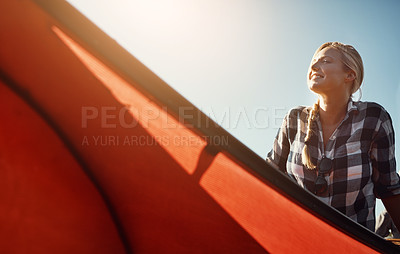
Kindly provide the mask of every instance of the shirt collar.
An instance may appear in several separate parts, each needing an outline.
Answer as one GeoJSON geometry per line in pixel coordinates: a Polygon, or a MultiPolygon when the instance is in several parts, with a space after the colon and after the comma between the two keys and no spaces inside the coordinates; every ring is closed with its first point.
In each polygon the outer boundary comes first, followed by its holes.
{"type": "Polygon", "coordinates": [[[358,108],[356,104],[352,99],[353,98],[350,98],[348,104],[347,108],[347,112],[349,112],[353,110],[358,110],[358,108]]]}
{"type": "MultiPolygon", "coordinates": [[[[358,103],[353,101],[352,98],[350,98],[347,105],[347,110],[346,114],[345,119],[347,119],[350,113],[350,112],[354,111],[355,115],[356,114],[359,112],[358,103]]],[[[319,118],[319,114],[317,114],[316,118],[320,119],[319,118]]],[[[310,110],[309,111],[310,113],[310,110]]]]}
{"type": "Polygon", "coordinates": [[[351,99],[353,98],[350,98],[347,106],[347,113],[348,115],[351,111],[356,110],[355,114],[356,112],[357,114],[359,110],[358,107],[358,103],[355,102],[351,99]]]}

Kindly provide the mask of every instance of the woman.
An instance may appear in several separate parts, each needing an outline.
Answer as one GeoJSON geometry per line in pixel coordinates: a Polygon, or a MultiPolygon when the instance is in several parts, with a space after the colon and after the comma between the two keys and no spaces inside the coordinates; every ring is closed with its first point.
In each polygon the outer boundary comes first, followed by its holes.
{"type": "Polygon", "coordinates": [[[375,229],[375,201],[377,197],[381,199],[398,227],[400,226],[400,188],[399,177],[396,172],[396,166],[394,154],[394,135],[391,118],[382,106],[369,102],[353,102],[352,95],[360,88],[364,74],[362,58],[352,46],[336,42],[330,42],[322,45],[315,53],[309,68],[307,79],[309,89],[318,95],[318,101],[311,107],[298,107],[290,110],[285,117],[274,143],[273,147],[266,160],[273,164],[286,173],[301,186],[317,195],[319,199],[332,206],[372,231],[375,229]]]}

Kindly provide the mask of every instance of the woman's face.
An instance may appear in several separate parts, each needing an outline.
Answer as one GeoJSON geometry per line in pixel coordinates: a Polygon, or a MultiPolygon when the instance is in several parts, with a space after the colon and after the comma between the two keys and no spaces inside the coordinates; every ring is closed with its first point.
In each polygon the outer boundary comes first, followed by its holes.
{"type": "Polygon", "coordinates": [[[325,48],[316,54],[311,63],[308,72],[308,77],[307,81],[309,89],[313,91],[318,94],[323,94],[328,95],[334,93],[339,93],[346,92],[348,89],[345,83],[348,73],[344,69],[344,65],[341,60],[341,53],[337,50],[333,48],[325,48]]]}

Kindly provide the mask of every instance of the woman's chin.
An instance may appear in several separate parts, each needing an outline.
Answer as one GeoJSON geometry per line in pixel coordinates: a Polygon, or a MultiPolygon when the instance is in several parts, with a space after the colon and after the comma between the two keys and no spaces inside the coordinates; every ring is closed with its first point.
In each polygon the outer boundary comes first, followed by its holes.
{"type": "Polygon", "coordinates": [[[308,87],[311,91],[316,92],[318,92],[320,90],[321,86],[322,85],[317,82],[313,81],[309,81],[308,83],[308,87]]]}

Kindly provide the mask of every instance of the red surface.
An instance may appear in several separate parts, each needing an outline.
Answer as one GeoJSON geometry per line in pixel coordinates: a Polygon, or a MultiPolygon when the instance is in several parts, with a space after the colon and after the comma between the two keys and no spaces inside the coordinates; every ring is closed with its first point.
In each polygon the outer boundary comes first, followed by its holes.
{"type": "Polygon", "coordinates": [[[27,104],[0,82],[0,113],[1,117],[0,134],[0,253],[124,253],[121,242],[109,213],[101,197],[91,182],[54,132],[27,104]]]}
{"type": "MultiPolygon", "coordinates": [[[[340,253],[346,250],[355,253],[373,253],[372,249],[337,230],[311,214],[262,181],[247,172],[243,166],[225,153],[219,154],[215,157],[204,150],[205,142],[191,130],[182,125],[147,96],[142,94],[131,85],[134,81],[124,79],[85,49],[74,35],[29,0],[1,2],[0,29],[0,69],[32,98],[37,104],[52,120],[67,139],[104,191],[133,251],[139,253],[264,253],[268,251],[275,253],[301,252],[314,253],[340,253]],[[176,137],[192,138],[195,143],[175,142],[176,137]],[[175,128],[165,125],[168,118],[176,124],[175,128]],[[119,116],[120,111],[124,112],[122,122],[119,116]],[[169,138],[169,143],[161,141],[169,138]],[[128,128],[126,123],[133,123],[128,128]]],[[[14,153],[0,153],[0,160],[10,169],[17,160],[21,172],[12,179],[6,177],[7,194],[2,194],[1,205],[18,200],[19,192],[12,192],[31,171],[32,159],[45,162],[41,169],[51,175],[46,182],[59,191],[51,191],[50,187],[37,193],[34,200],[27,196],[8,211],[8,204],[0,209],[7,211],[0,215],[7,231],[0,228],[0,246],[7,246],[17,253],[25,253],[36,246],[36,240],[49,239],[46,244],[61,248],[71,242],[70,234],[92,237],[100,245],[92,247],[89,241],[76,241],[68,253],[79,253],[83,248],[88,253],[121,253],[121,243],[116,237],[116,232],[109,215],[97,192],[56,136],[26,104],[21,111],[25,116],[29,113],[35,117],[25,118],[25,127],[34,118],[42,125],[36,128],[42,136],[27,129],[9,127],[0,133],[0,140],[17,136],[27,140],[38,138],[30,143],[13,145],[14,153]],[[14,210],[25,211],[26,206],[36,210],[49,207],[45,220],[38,215],[32,217],[23,213],[15,218],[14,210]],[[25,225],[27,220],[36,225],[29,231],[31,241],[16,231],[25,225]],[[54,234],[53,226],[58,223],[65,223],[67,227],[57,227],[58,234],[54,234]],[[48,157],[50,153],[45,151],[58,153],[57,157],[48,157]],[[57,143],[61,148],[55,149],[52,143],[57,143]],[[21,154],[17,159],[12,159],[15,154],[21,154]],[[67,224],[63,216],[70,218],[67,224]],[[61,166],[68,168],[60,171],[61,166]]],[[[37,178],[31,178],[28,189],[35,189],[43,186],[37,178]]],[[[17,121],[19,115],[7,113],[9,122],[17,121]]],[[[5,100],[2,111],[13,112],[7,105],[11,102],[5,100]]],[[[0,149],[7,150],[10,144],[3,142],[0,149]]],[[[137,72],[137,76],[154,74],[137,72]]]]}
{"type": "Polygon", "coordinates": [[[344,233],[339,231],[312,215],[284,196],[275,189],[261,181],[249,173],[237,162],[232,158],[225,154],[219,154],[215,159],[203,177],[200,183],[215,200],[244,228],[263,246],[272,253],[376,253],[375,251],[353,239],[344,233]]]}
{"type": "MultiPolygon", "coordinates": [[[[124,107],[113,95],[80,61],[52,30],[54,24],[59,25],[30,1],[1,2],[0,22],[5,25],[0,27],[0,40],[2,44],[0,51],[0,68],[32,97],[36,102],[56,123],[88,166],[93,175],[103,188],[105,194],[114,206],[116,215],[121,222],[132,250],[138,253],[200,253],[221,252],[242,253],[248,251],[255,253],[265,253],[264,249],[219,206],[169,153],[158,145],[122,144],[117,145],[94,143],[93,137],[106,139],[110,137],[139,137],[152,138],[148,131],[139,125],[132,128],[125,128],[115,119],[110,119],[107,124],[116,123],[116,128],[103,128],[101,117],[88,121],[88,128],[82,128],[82,108],[87,107],[115,107],[115,113],[124,107]],[[82,145],[85,136],[93,141],[88,145],[82,145]]],[[[133,118],[127,115],[126,122],[132,122],[133,118]]],[[[24,253],[17,247],[15,253],[24,253]]],[[[7,237],[1,237],[0,241],[7,241],[7,237]]],[[[3,231],[0,236],[6,236],[3,231]]]]}

